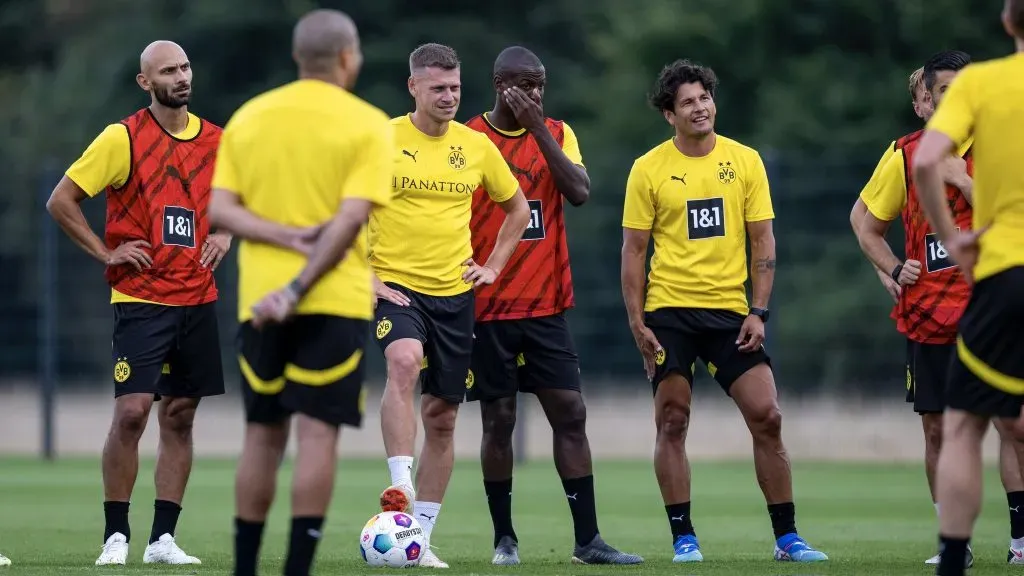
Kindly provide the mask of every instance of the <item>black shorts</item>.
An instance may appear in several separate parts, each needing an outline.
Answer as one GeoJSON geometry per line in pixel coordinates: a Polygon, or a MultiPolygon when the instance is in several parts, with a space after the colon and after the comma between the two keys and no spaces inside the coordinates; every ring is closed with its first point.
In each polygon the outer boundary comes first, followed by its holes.
{"type": "Polygon", "coordinates": [[[375,335],[382,352],[394,341],[402,339],[415,339],[420,341],[424,348],[424,366],[421,372],[421,393],[431,395],[452,403],[461,403],[469,386],[475,312],[475,298],[473,289],[455,296],[433,296],[420,293],[394,283],[386,282],[388,286],[406,295],[411,301],[410,306],[400,306],[384,300],[379,300],[376,309],[376,324],[375,335]]]}
{"type": "Polygon", "coordinates": [[[539,389],[560,389],[580,391],[579,361],[566,319],[563,314],[536,318],[477,322],[474,332],[472,363],[472,376],[466,400],[492,400],[515,396],[519,391],[534,393],[539,389]]]}
{"type": "Polygon", "coordinates": [[[170,306],[157,304],[129,302],[113,304],[114,326],[112,341],[112,360],[115,398],[127,394],[138,393],[153,394],[156,401],[164,396],[173,397],[199,398],[223,394],[225,389],[215,302],[191,306],[170,306]]]}
{"type": "Polygon", "coordinates": [[[770,358],[762,345],[760,349],[747,353],[739,351],[736,341],[746,317],[733,311],[723,310],[684,308],[665,308],[645,313],[645,324],[654,334],[665,352],[656,359],[655,374],[652,382],[655,393],[661,380],[673,372],[683,375],[692,386],[695,363],[698,358],[704,362],[709,372],[727,394],[734,381],[752,368],[763,363],[770,365],[770,358]]]}
{"type": "Polygon", "coordinates": [[[1015,418],[1019,416],[1024,395],[1024,341],[1021,336],[1024,325],[1024,267],[1015,267],[977,282],[973,288],[972,295],[958,326],[959,333],[957,347],[959,361],[954,363],[953,374],[947,390],[947,407],[981,416],[1015,418]]]}
{"type": "Polygon", "coordinates": [[[334,426],[347,425],[353,427],[361,427],[364,399],[365,346],[369,325],[368,321],[329,315],[299,315],[283,324],[268,324],[257,330],[247,321],[239,327],[239,363],[243,379],[248,385],[243,387],[247,423],[274,424],[284,421],[294,413],[301,413],[334,426]]]}
{"type": "Polygon", "coordinates": [[[914,410],[919,414],[927,414],[942,413],[945,407],[945,393],[950,374],[956,354],[956,345],[952,343],[948,344],[924,344],[907,339],[907,388],[906,401],[913,404],[914,410]]]}

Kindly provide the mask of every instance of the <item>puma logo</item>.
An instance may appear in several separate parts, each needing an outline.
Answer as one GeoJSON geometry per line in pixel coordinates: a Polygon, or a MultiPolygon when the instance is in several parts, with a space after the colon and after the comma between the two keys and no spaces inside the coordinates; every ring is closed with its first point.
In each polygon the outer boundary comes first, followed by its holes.
{"type": "Polygon", "coordinates": [[[567,499],[574,501],[576,501],[578,496],[578,493],[571,494],[573,495],[566,494],[567,499]]]}
{"type": "Polygon", "coordinates": [[[685,518],[684,514],[680,516],[676,517],[670,517],[670,521],[678,521],[682,522],[685,518]]]}
{"type": "Polygon", "coordinates": [[[437,515],[432,515],[434,516],[423,514],[422,513],[418,515],[428,521],[433,522],[433,521],[436,516],[437,515]]]}
{"type": "Polygon", "coordinates": [[[1020,512],[1019,508],[1021,507],[1019,506],[1015,507],[1012,507],[1008,509],[1013,512],[1018,513],[1020,512]]]}
{"type": "Polygon", "coordinates": [[[682,177],[676,176],[671,176],[670,179],[673,180],[680,181],[685,187],[686,183],[686,175],[685,173],[682,177]]]}
{"type": "Polygon", "coordinates": [[[414,162],[416,162],[416,156],[418,153],[418,151],[411,153],[407,150],[403,149],[402,152],[404,155],[408,156],[413,159],[414,162]]]}

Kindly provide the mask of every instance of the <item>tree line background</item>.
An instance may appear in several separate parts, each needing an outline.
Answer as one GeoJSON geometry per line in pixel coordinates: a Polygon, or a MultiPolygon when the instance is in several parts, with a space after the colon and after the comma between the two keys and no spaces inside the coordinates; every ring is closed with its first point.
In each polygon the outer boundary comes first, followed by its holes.
{"type": "MultiPolygon", "coordinates": [[[[639,358],[628,329],[618,284],[623,188],[632,160],[671,135],[667,124],[645,101],[660,67],[677,58],[689,58],[713,67],[722,82],[717,96],[719,132],[758,148],[768,167],[777,217],[778,264],[768,342],[782,386],[797,393],[900,393],[903,379],[903,344],[888,316],[892,305],[860,252],[847,222],[850,208],[887,143],[921,125],[910,109],[906,77],[935,51],[954,48],[968,51],[976,60],[1000,56],[1013,50],[998,21],[1000,1],[916,0],[528,0],[487,4],[475,1],[375,0],[371,2],[276,0],[6,0],[0,4],[0,376],[0,383],[35,379],[43,364],[52,363],[63,386],[108,387],[111,316],[101,265],[84,256],[48,219],[41,204],[64,170],[103,128],[149,103],[134,81],[141,49],[153,39],[172,39],[186,48],[195,73],[192,111],[222,126],[241,103],[261,91],[295,78],[289,49],[292,25],[301,14],[315,7],[339,8],[352,15],[359,28],[365,60],[356,93],[394,116],[412,110],[406,87],[408,52],[431,40],[454,46],[462,60],[464,93],[458,119],[463,121],[492,106],[491,67],[497,52],[513,43],[527,46],[541,57],[548,71],[546,114],[569,122],[577,133],[593,184],[591,202],[567,216],[578,307],[570,317],[587,382],[646,393],[639,358]]],[[[234,380],[235,261],[232,254],[217,272],[226,369],[234,380]]],[[[102,231],[103,200],[84,203],[95,230],[102,231]]],[[[370,354],[372,375],[382,375],[380,354],[370,354]]]]}

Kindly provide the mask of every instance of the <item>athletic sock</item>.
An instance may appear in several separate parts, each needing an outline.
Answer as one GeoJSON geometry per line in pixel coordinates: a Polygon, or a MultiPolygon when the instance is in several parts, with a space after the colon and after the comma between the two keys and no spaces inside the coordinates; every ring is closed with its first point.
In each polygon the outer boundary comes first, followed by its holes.
{"type": "Polygon", "coordinates": [[[129,522],[129,502],[111,501],[104,501],[105,528],[104,537],[104,543],[115,533],[122,533],[129,542],[131,536],[129,522]]]}
{"type": "Polygon", "coordinates": [[[484,486],[494,530],[494,546],[497,547],[499,540],[506,535],[518,542],[513,526],[511,506],[512,488],[512,477],[507,480],[499,481],[484,481],[484,486]]]}
{"type": "Polygon", "coordinates": [[[292,517],[290,540],[284,571],[284,576],[309,576],[313,563],[317,545],[322,536],[321,529],[324,521],[324,517],[292,517]]]}
{"type": "Polygon", "coordinates": [[[688,501],[681,503],[673,504],[665,506],[666,512],[668,516],[674,545],[679,536],[690,535],[695,535],[690,514],[691,503],[688,501]]]}
{"type": "Polygon", "coordinates": [[[182,509],[180,505],[170,501],[157,499],[154,505],[155,511],[149,543],[151,544],[157,541],[163,534],[170,534],[173,538],[175,531],[177,522],[182,509]]]}
{"type": "Polygon", "coordinates": [[[235,563],[234,576],[256,576],[262,538],[265,522],[249,522],[236,517],[235,522],[235,563]]]}
{"type": "Polygon", "coordinates": [[[940,558],[940,563],[936,573],[939,576],[963,576],[965,573],[965,564],[968,541],[968,539],[952,538],[940,535],[940,546],[939,550],[940,558]]]}
{"type": "Polygon", "coordinates": [[[1010,516],[1010,531],[1012,539],[1017,539],[1024,538],[1024,491],[1007,492],[1007,498],[1010,516]]]}
{"type": "Polygon", "coordinates": [[[431,534],[441,507],[441,503],[416,501],[414,505],[414,510],[415,516],[420,525],[423,530],[425,538],[429,544],[431,534]]]}
{"type": "Polygon", "coordinates": [[[412,475],[412,470],[414,461],[414,457],[410,456],[395,456],[387,459],[387,463],[389,468],[392,486],[404,485],[413,486],[412,475]]]}
{"type": "Polygon", "coordinates": [[[598,533],[594,487],[594,479],[592,474],[584,477],[572,479],[562,479],[562,483],[574,523],[575,542],[580,546],[584,546],[590,543],[598,533]]]}
{"type": "Polygon", "coordinates": [[[940,506],[938,502],[936,502],[934,503],[934,507],[936,514],[936,516],[939,517],[940,513],[940,506]]]}
{"type": "Polygon", "coordinates": [[[776,540],[784,535],[797,532],[795,522],[795,505],[791,501],[786,503],[770,504],[767,506],[776,540]]]}

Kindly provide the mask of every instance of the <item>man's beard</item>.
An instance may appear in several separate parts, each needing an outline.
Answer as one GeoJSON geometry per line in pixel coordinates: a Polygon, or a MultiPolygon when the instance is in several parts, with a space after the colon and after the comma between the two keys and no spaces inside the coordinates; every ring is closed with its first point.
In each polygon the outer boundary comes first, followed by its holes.
{"type": "Polygon", "coordinates": [[[190,98],[190,93],[185,96],[176,96],[173,92],[173,88],[160,88],[154,87],[154,95],[158,103],[168,108],[177,109],[188,105],[190,98]]]}

